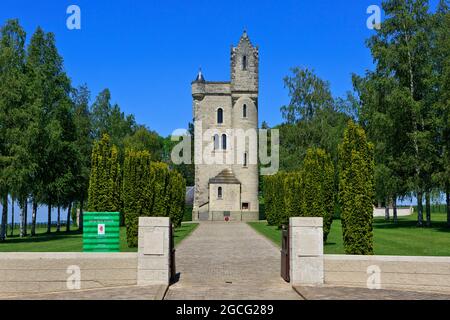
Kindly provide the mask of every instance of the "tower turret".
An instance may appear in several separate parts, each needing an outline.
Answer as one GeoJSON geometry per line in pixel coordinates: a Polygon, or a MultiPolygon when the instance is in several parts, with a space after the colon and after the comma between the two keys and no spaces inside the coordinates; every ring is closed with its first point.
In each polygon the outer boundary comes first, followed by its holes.
{"type": "Polygon", "coordinates": [[[249,92],[254,93],[258,92],[259,76],[259,60],[258,47],[253,46],[248,36],[246,31],[244,31],[237,46],[231,48],[231,90],[239,92],[249,92]]]}

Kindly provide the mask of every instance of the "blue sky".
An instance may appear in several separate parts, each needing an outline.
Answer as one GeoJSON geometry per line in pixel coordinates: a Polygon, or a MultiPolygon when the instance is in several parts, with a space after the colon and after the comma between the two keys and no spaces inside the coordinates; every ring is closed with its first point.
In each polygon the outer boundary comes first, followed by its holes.
{"type": "Polygon", "coordinates": [[[340,96],[351,88],[351,72],[362,73],[372,66],[372,59],[363,42],[374,32],[366,28],[367,6],[382,2],[371,0],[334,1],[210,1],[175,0],[157,1],[62,1],[16,1],[3,2],[0,17],[1,24],[8,18],[19,18],[28,35],[28,40],[38,25],[55,34],[60,53],[64,58],[66,70],[75,86],[87,82],[93,97],[106,86],[111,89],[113,101],[118,103],[125,112],[135,114],[137,121],[166,136],[177,128],[184,128],[192,118],[190,84],[201,66],[207,80],[228,80],[230,46],[237,43],[242,32],[246,28],[252,42],[260,47],[260,121],[267,120],[271,126],[281,121],[279,107],[288,102],[287,92],[283,87],[283,78],[289,71],[290,67],[298,65],[314,68],[321,77],[329,81],[334,95],[340,96]],[[66,26],[66,8],[73,3],[81,8],[81,30],[68,30],[66,26]]]}
{"type": "MultiPolygon", "coordinates": [[[[63,56],[66,70],[75,87],[87,82],[92,94],[92,99],[104,88],[111,89],[113,102],[117,102],[125,112],[135,114],[137,121],[165,136],[178,128],[185,128],[192,117],[190,85],[201,65],[206,80],[227,81],[230,77],[230,46],[237,43],[245,28],[252,42],[260,47],[260,81],[259,120],[274,125],[281,122],[280,106],[288,103],[288,96],[282,80],[292,66],[303,66],[315,69],[319,76],[329,81],[334,95],[341,96],[351,89],[351,72],[362,74],[373,66],[369,50],[365,46],[365,40],[374,33],[366,27],[368,5],[381,5],[380,0],[314,1],[293,0],[285,1],[249,1],[175,0],[155,1],[52,0],[26,1],[16,0],[1,3],[0,24],[11,18],[18,18],[26,31],[29,39],[38,26],[55,33],[59,52],[63,56]],[[81,8],[81,30],[70,30],[66,27],[67,7],[74,4],[81,8]]],[[[39,220],[45,220],[45,214],[40,211],[39,220]]]]}

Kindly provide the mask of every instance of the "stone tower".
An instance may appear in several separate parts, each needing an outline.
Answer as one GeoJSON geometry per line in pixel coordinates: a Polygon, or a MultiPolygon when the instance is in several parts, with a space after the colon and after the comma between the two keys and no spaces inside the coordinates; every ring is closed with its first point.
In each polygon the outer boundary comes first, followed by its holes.
{"type": "Polygon", "coordinates": [[[253,46],[245,30],[237,46],[231,48],[231,81],[206,81],[201,71],[192,83],[193,111],[195,130],[195,190],[193,210],[193,220],[215,220],[219,221],[228,220],[258,220],[259,216],[258,190],[257,139],[258,115],[258,93],[259,63],[258,48],[253,46]],[[205,158],[210,156],[214,161],[205,158]]]}

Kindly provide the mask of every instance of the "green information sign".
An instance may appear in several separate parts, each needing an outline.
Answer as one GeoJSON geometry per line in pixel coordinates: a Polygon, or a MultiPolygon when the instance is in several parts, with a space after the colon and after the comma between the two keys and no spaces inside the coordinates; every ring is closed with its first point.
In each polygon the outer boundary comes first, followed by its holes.
{"type": "Polygon", "coordinates": [[[84,212],[83,217],[83,252],[120,252],[120,212],[84,212]]]}

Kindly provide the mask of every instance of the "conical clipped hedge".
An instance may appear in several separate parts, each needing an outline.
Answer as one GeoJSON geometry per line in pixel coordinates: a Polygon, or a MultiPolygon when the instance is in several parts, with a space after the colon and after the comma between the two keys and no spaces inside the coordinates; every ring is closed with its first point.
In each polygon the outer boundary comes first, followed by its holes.
{"type": "Polygon", "coordinates": [[[365,132],[362,128],[350,121],[345,131],[343,141],[339,148],[339,199],[341,207],[341,218],[343,233],[344,246],[346,254],[363,254],[361,255],[373,254],[373,234],[372,230],[373,214],[374,186],[374,156],[373,145],[367,141],[365,132]]]}
{"type": "Polygon", "coordinates": [[[91,159],[91,169],[88,193],[88,211],[107,212],[115,212],[120,211],[120,185],[121,181],[120,176],[120,166],[118,158],[118,152],[117,147],[111,144],[109,136],[105,134],[100,141],[96,141],[93,148],[91,159]]]}
{"type": "Polygon", "coordinates": [[[125,157],[123,169],[123,200],[125,216],[125,222],[127,230],[127,241],[129,247],[136,247],[138,243],[138,222],[139,216],[161,216],[170,217],[172,223],[176,226],[180,226],[183,217],[185,201],[185,181],[181,174],[176,171],[172,170],[164,163],[153,163],[149,152],[145,151],[139,151],[127,150],[125,157]]]}
{"type": "Polygon", "coordinates": [[[280,226],[283,222],[283,217],[285,216],[284,209],[284,196],[283,192],[284,186],[284,178],[285,174],[281,172],[274,175],[264,176],[264,183],[263,190],[265,205],[265,212],[267,221],[271,225],[275,225],[280,226]]]}
{"type": "Polygon", "coordinates": [[[328,235],[331,227],[334,210],[335,199],[334,184],[334,168],[330,157],[324,150],[312,148],[307,150],[302,169],[303,197],[301,213],[304,216],[323,217],[323,229],[324,241],[326,241],[328,235]]]}
{"type": "Polygon", "coordinates": [[[168,185],[166,189],[168,207],[167,205],[166,211],[166,216],[170,216],[172,223],[176,226],[180,226],[183,219],[185,204],[186,182],[182,175],[178,172],[174,170],[169,171],[168,185]]]}
{"type": "Polygon", "coordinates": [[[280,173],[270,176],[264,177],[263,194],[264,194],[266,218],[269,224],[279,226],[283,224],[288,224],[290,217],[323,217],[323,221],[324,240],[326,241],[331,226],[334,209],[335,190],[334,187],[334,168],[330,157],[323,149],[309,149],[303,163],[302,169],[298,172],[280,173]]]}
{"type": "Polygon", "coordinates": [[[138,235],[138,222],[139,216],[149,215],[152,198],[152,191],[149,182],[151,176],[150,171],[151,157],[149,151],[137,151],[127,150],[126,153],[123,168],[123,189],[122,189],[125,218],[125,222],[127,233],[127,238],[128,246],[133,247],[137,247],[138,235]]]}
{"type": "Polygon", "coordinates": [[[282,218],[280,222],[282,224],[289,224],[289,217],[304,216],[303,205],[304,197],[302,176],[301,172],[292,172],[288,174],[285,174],[280,178],[284,180],[283,194],[280,194],[280,196],[284,196],[284,213],[282,218]]]}

